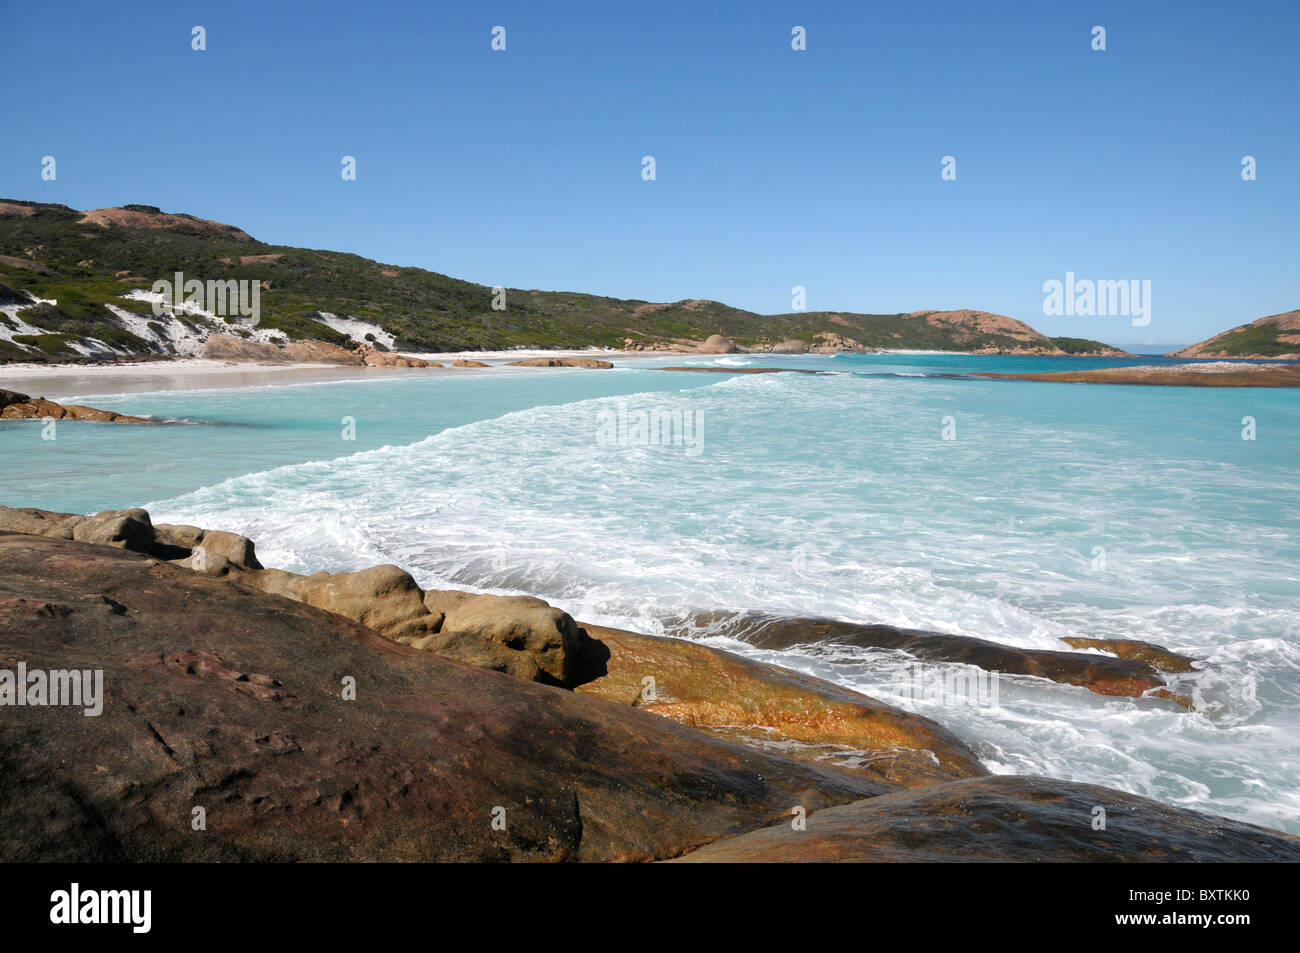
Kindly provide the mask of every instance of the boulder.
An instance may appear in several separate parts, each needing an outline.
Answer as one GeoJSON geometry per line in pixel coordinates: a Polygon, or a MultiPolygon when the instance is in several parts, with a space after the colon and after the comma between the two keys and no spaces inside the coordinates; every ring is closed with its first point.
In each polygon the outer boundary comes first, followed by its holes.
{"type": "Polygon", "coordinates": [[[87,718],[79,707],[29,705],[0,708],[0,862],[593,861],[667,859],[705,842],[775,823],[796,805],[812,811],[889,792],[893,788],[833,767],[792,760],[715,738],[628,706],[518,680],[394,643],[340,615],[124,551],[40,536],[0,535],[0,666],[103,671],[103,713],[87,718]],[[206,831],[190,828],[195,806],[206,809],[206,831]]]}
{"type": "Polygon", "coordinates": [[[149,513],[141,508],[115,511],[104,511],[83,519],[73,525],[72,538],[80,542],[121,547],[140,553],[148,553],[154,544],[154,533],[149,513]]]}
{"type": "MultiPolygon", "coordinates": [[[[542,680],[555,685],[571,685],[576,675],[579,638],[577,626],[569,615],[539,599],[527,596],[498,596],[486,595],[464,601],[447,612],[436,640],[429,642],[429,650],[479,664],[480,659],[504,659],[501,650],[528,656],[536,668],[535,680],[542,680]]],[[[531,671],[533,666],[522,662],[512,667],[519,672],[531,671]]]]}
{"type": "Polygon", "coordinates": [[[774,345],[771,350],[771,353],[778,354],[803,354],[807,353],[809,349],[806,342],[798,340],[788,340],[774,345]]]}
{"type": "Polygon", "coordinates": [[[712,334],[698,348],[699,353],[712,354],[725,354],[736,353],[740,350],[733,342],[719,334],[712,334]]]}
{"type": "Polygon", "coordinates": [[[404,368],[440,368],[442,364],[378,349],[371,345],[361,345],[356,352],[367,366],[395,367],[404,368]]]}
{"type": "Polygon", "coordinates": [[[227,334],[213,334],[204,342],[197,353],[198,357],[204,359],[242,362],[247,361],[262,363],[286,363],[289,359],[284,350],[271,344],[227,334]]]}
{"type": "Polygon", "coordinates": [[[605,369],[614,368],[613,362],[593,358],[571,357],[539,357],[537,358],[525,359],[509,362],[508,366],[531,367],[576,367],[605,369]]]}
{"type": "Polygon", "coordinates": [[[1122,861],[1203,863],[1300,861],[1300,839],[1265,828],[1168,806],[1142,797],[1098,786],[1036,777],[1001,775],[941,784],[917,790],[891,794],[811,813],[800,831],[787,820],[757,832],[714,842],[681,858],[689,862],[1019,862],[1038,863],[1122,861]],[[1093,829],[1098,807],[1105,810],[1105,829],[1093,829]]]}
{"type": "Polygon", "coordinates": [[[284,354],[294,361],[305,363],[318,363],[357,366],[364,366],[366,360],[357,352],[328,342],[316,340],[299,340],[288,343],[283,350],[284,354]]]}
{"type": "Polygon", "coordinates": [[[0,506],[0,531],[46,536],[54,538],[72,539],[75,526],[87,518],[82,515],[59,513],[32,508],[13,508],[0,506]]]}
{"type": "Polygon", "coordinates": [[[877,780],[912,787],[988,773],[967,745],[935,722],[824,681],[737,656],[693,641],[658,637],[583,624],[588,639],[582,643],[576,691],[636,707],[715,735],[803,759],[851,767],[877,780]]]}
{"type": "Polygon", "coordinates": [[[214,555],[223,557],[241,568],[259,570],[263,568],[255,555],[255,544],[247,537],[229,532],[214,530],[202,531],[198,544],[209,557],[214,555]]]}
{"type": "Polygon", "coordinates": [[[824,354],[834,354],[843,351],[861,352],[866,350],[860,343],[851,338],[847,338],[835,332],[819,332],[815,337],[815,342],[809,350],[813,353],[824,354]]]}
{"type": "Polygon", "coordinates": [[[385,564],[354,572],[322,573],[306,577],[280,571],[244,574],[239,580],[257,588],[280,593],[356,621],[391,639],[410,637],[421,638],[437,631],[441,619],[430,612],[424,605],[423,593],[411,575],[395,565],[385,564]]]}
{"type": "Polygon", "coordinates": [[[474,368],[482,368],[490,366],[486,363],[475,360],[460,358],[453,361],[453,366],[457,367],[474,368]]]}

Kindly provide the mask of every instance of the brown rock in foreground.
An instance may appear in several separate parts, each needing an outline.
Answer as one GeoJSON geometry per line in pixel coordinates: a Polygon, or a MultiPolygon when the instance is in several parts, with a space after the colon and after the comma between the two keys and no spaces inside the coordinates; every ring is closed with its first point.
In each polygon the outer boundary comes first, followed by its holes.
{"type": "Polygon", "coordinates": [[[901,650],[923,660],[972,664],[985,670],[1014,675],[1032,675],[1083,687],[1102,695],[1141,696],[1148,693],[1186,704],[1184,700],[1169,694],[1159,673],[1150,665],[1134,658],[1115,658],[1075,652],[1022,649],[972,637],[897,628],[880,624],[862,624],[834,620],[747,616],[717,619],[719,630],[761,648],[780,649],[812,642],[827,642],[901,650]]]}
{"type": "Polygon", "coordinates": [[[154,528],[147,510],[139,509],[105,511],[89,516],[59,513],[33,508],[12,508],[0,506],[0,532],[11,532],[121,547],[141,553],[149,552],[155,541],[154,528]]]}
{"type": "Polygon", "coordinates": [[[1041,778],[1004,775],[942,784],[918,790],[887,795],[815,812],[806,818],[806,830],[795,830],[789,820],[763,830],[715,842],[679,859],[693,862],[1300,862],[1300,839],[1260,827],[1172,807],[1100,786],[1041,778]],[[1093,830],[1097,807],[1104,810],[1105,830],[1093,830]]]}
{"type": "Polygon", "coordinates": [[[474,368],[485,368],[491,366],[486,363],[481,361],[469,359],[459,358],[453,362],[453,367],[474,368]]]}
{"type": "Polygon", "coordinates": [[[104,670],[103,714],[85,718],[80,707],[28,706],[0,708],[0,858],[5,861],[592,860],[667,858],[714,839],[777,821],[799,805],[810,811],[886,792],[889,788],[848,772],[754,751],[621,705],[517,680],[397,645],[350,619],[123,550],[56,539],[0,533],[0,668],[104,670]],[[206,831],[191,830],[194,807],[206,809],[206,831]],[[491,825],[496,808],[504,808],[505,831],[491,825]],[[355,679],[356,700],[341,697],[349,679],[355,679]]]}
{"type": "Polygon", "coordinates": [[[152,423],[148,418],[126,415],[81,405],[63,405],[40,398],[32,398],[27,395],[12,391],[0,389],[0,419],[45,419],[124,423],[152,423]]]}
{"type": "Polygon", "coordinates": [[[578,685],[575,690],[639,708],[710,733],[798,758],[848,766],[880,781],[912,787],[987,773],[968,746],[936,723],[827,682],[754,661],[695,642],[645,635],[586,624],[582,627],[592,641],[583,644],[585,675],[593,679],[578,685]]]}

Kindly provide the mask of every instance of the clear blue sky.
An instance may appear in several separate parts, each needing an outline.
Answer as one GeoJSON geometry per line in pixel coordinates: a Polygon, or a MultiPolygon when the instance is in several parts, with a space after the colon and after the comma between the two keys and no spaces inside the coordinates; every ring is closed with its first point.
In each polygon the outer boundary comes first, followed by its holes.
{"type": "Polygon", "coordinates": [[[790,311],[790,287],[806,286],[808,309],[887,312],[968,307],[1010,314],[1046,331],[1124,343],[1187,343],[1244,321],[1300,306],[1300,2],[895,3],[503,3],[41,2],[0,1],[6,87],[0,195],[87,208],[138,202],[237,224],[263,241],[341,250],[494,285],[583,291],[654,300],[706,297],[762,312],[790,311]],[[1044,317],[1042,283],[1069,270],[1084,278],[1151,279],[1153,322],[1139,329],[1122,317],[1044,317]],[[57,181],[40,180],[41,156],[57,157],[57,181]],[[957,158],[957,181],[940,181],[941,156],[957,158]],[[1242,156],[1258,158],[1258,181],[1241,181],[1242,156]],[[792,26],[807,27],[807,52],[790,50],[792,26]],[[492,26],[507,27],[507,51],[490,51],[492,26]],[[207,28],[207,51],[190,50],[191,26],[207,28]],[[357,157],[357,181],[340,179],[341,156],[357,157]],[[1092,26],[1107,28],[1107,52],[1090,49],[1092,26]],[[641,156],[656,157],[657,181],[641,180],[641,156]]]}

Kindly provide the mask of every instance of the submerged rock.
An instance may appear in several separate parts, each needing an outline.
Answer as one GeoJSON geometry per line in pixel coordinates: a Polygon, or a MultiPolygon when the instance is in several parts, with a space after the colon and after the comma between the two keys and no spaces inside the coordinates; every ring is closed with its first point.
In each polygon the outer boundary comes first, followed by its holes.
{"type": "Polygon", "coordinates": [[[761,648],[782,649],[806,643],[832,643],[901,650],[923,660],[974,665],[985,670],[1014,675],[1032,675],[1082,687],[1101,695],[1140,696],[1149,694],[1187,705],[1187,700],[1170,693],[1158,670],[1138,658],[1115,658],[1076,652],[1023,649],[972,637],[897,628],[889,625],[852,623],[835,620],[736,615],[711,620],[719,631],[761,648]]]}
{"type": "Polygon", "coordinates": [[[509,366],[532,367],[577,367],[606,369],[615,367],[612,362],[593,358],[571,357],[539,357],[509,362],[509,366]]]}
{"type": "Polygon", "coordinates": [[[1111,653],[1120,658],[1134,660],[1150,666],[1158,671],[1170,673],[1179,673],[1195,671],[1194,663],[1195,659],[1172,651],[1156,644],[1134,640],[1101,639],[1080,637],[1066,637],[1061,640],[1075,649],[1092,648],[1111,653]]]}

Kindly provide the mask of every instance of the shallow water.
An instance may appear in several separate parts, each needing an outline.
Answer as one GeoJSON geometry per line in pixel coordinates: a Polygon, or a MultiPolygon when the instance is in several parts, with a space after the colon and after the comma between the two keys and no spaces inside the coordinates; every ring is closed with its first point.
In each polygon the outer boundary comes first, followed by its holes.
{"type": "Polygon", "coordinates": [[[163,426],[61,425],[51,442],[32,421],[0,424],[0,502],[73,511],[145,504],[158,522],[188,522],[253,536],[264,564],[299,570],[352,569],[386,560],[410,569],[422,584],[536,593],[591,622],[659,632],[667,619],[693,609],[755,609],[929,628],[1031,647],[1058,648],[1066,635],[1145,639],[1206,660],[1205,671],[1179,685],[1198,700],[1195,714],[1153,699],[1114,699],[1035,679],[1001,677],[997,708],[915,696],[912,660],[897,653],[829,645],[771,653],[715,638],[717,644],[826,678],[936,718],[971,742],[992,769],[1103,783],[1175,803],[1300,832],[1300,469],[1300,393],[1285,390],[1140,387],[989,381],[946,376],[973,371],[1067,370],[1139,361],[895,355],[821,357],[735,356],[622,362],[614,371],[544,370],[98,397],[94,405],[189,422],[163,426]],[[682,443],[643,445],[617,425],[642,412],[688,428],[682,443]],[[835,372],[817,376],[663,373],[652,365],[799,366],[835,372]],[[1256,440],[1241,439],[1246,416],[1255,420],[1256,440]]]}

